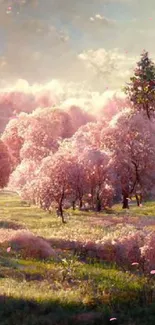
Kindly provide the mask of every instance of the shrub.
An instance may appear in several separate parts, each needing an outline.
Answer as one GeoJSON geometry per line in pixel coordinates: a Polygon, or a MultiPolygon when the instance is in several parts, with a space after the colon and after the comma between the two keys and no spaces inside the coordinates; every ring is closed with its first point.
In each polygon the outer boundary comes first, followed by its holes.
{"type": "Polygon", "coordinates": [[[149,270],[155,269],[155,234],[151,233],[153,234],[148,234],[146,238],[145,239],[146,244],[140,249],[141,251],[141,255],[144,260],[144,266],[146,271],[151,271],[149,270]]]}
{"type": "Polygon", "coordinates": [[[21,232],[17,232],[17,234],[11,238],[10,242],[10,246],[17,251],[20,251],[23,257],[26,258],[36,258],[45,259],[51,257],[56,257],[56,253],[55,252],[50,245],[50,244],[41,238],[37,237],[33,234],[31,232],[25,231],[19,231],[21,232]]]}

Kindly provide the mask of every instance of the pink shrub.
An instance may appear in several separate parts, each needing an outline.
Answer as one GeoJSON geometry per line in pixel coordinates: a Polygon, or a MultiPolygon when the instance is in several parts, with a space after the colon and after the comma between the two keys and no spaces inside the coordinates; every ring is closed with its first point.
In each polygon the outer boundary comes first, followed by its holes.
{"type": "Polygon", "coordinates": [[[147,236],[145,240],[146,244],[142,247],[141,248],[141,255],[143,258],[145,263],[144,265],[146,270],[150,270],[155,269],[155,234],[153,233],[147,236]]]}
{"type": "Polygon", "coordinates": [[[135,262],[135,261],[139,263],[141,259],[141,254],[140,247],[143,243],[143,238],[141,234],[140,233],[136,233],[127,237],[125,237],[117,242],[117,251],[116,255],[117,255],[116,261],[118,264],[122,263],[128,265],[130,265],[135,262]]]}
{"type": "Polygon", "coordinates": [[[103,244],[101,245],[97,245],[97,257],[99,257],[99,258],[109,262],[114,262],[116,261],[117,247],[115,243],[113,243],[109,240],[107,241],[103,244]]]}
{"type": "Polygon", "coordinates": [[[137,263],[141,262],[141,252],[140,247],[143,246],[144,242],[144,234],[143,234],[139,232],[139,233],[134,234],[127,237],[123,237],[122,240],[118,239],[114,241],[109,240],[105,241],[105,243],[96,245],[96,257],[97,257],[106,261],[111,262],[115,262],[119,265],[130,265],[136,261],[137,263]]]}
{"type": "Polygon", "coordinates": [[[49,244],[44,240],[41,238],[37,237],[31,233],[29,232],[19,231],[16,235],[11,238],[10,243],[12,248],[18,251],[19,250],[22,254],[24,258],[38,258],[43,259],[48,258],[54,256],[56,256],[56,254],[49,244]]]}

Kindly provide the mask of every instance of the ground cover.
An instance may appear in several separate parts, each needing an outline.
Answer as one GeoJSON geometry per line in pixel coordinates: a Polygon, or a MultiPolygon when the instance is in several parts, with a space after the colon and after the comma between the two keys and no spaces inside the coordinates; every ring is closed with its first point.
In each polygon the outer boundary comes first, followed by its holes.
{"type": "MultiPolygon", "coordinates": [[[[129,211],[122,211],[120,205],[115,205],[111,211],[99,213],[67,210],[67,223],[63,225],[53,212],[49,214],[33,206],[29,206],[17,196],[3,191],[0,195],[0,312],[1,324],[45,325],[78,324],[125,324],[129,325],[142,324],[154,324],[155,318],[154,275],[144,273],[139,270],[139,266],[130,264],[123,267],[117,264],[113,259],[106,261],[104,257],[104,251],[97,259],[92,253],[95,244],[98,252],[107,240],[121,239],[127,236],[133,236],[138,233],[150,232],[154,233],[155,225],[154,213],[155,209],[155,202],[147,202],[140,208],[133,205],[129,211]],[[20,237],[20,243],[23,244],[24,233],[34,235],[35,246],[39,245],[38,251],[43,251],[45,247],[40,237],[49,244],[56,254],[52,254],[46,259],[39,257],[31,247],[32,254],[31,258],[25,249],[18,244],[18,249],[16,249],[17,238],[13,243],[12,238],[20,237]],[[84,246],[85,250],[81,251],[84,246]]],[[[29,249],[33,238],[26,236],[29,249]]]]}

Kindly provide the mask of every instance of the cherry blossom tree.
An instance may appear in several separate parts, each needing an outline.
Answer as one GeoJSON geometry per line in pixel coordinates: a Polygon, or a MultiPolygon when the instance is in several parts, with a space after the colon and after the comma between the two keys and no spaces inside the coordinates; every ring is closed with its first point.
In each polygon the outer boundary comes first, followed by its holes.
{"type": "Polygon", "coordinates": [[[109,99],[100,112],[98,119],[101,119],[102,116],[102,119],[108,121],[109,123],[111,119],[120,112],[127,108],[131,106],[130,100],[126,97],[120,97],[116,94],[110,99],[109,99]]]}
{"type": "MultiPolygon", "coordinates": [[[[97,122],[97,123],[90,122],[85,125],[80,127],[68,142],[68,143],[70,142],[73,149],[71,149],[77,152],[82,152],[84,151],[86,147],[99,148],[100,148],[101,143],[100,142],[100,134],[103,127],[104,122],[102,123],[97,122]]],[[[106,122],[105,125],[107,125],[106,122]]]]}
{"type": "Polygon", "coordinates": [[[37,172],[37,167],[36,162],[29,160],[23,160],[17,167],[13,172],[10,177],[9,182],[9,188],[11,188],[18,192],[20,195],[21,191],[26,184],[29,183],[35,179],[37,172]]]}
{"type": "Polygon", "coordinates": [[[120,115],[120,113],[110,122],[106,132],[104,128],[101,137],[103,140],[103,148],[111,150],[116,172],[117,174],[118,182],[120,182],[122,188],[123,202],[123,208],[128,208],[128,199],[131,194],[136,193],[137,187],[142,193],[148,190],[151,184],[152,176],[155,170],[154,164],[155,154],[155,132],[153,123],[145,120],[143,113],[132,114],[130,109],[123,111],[120,115]]]}
{"type": "Polygon", "coordinates": [[[26,132],[24,144],[20,153],[21,159],[32,159],[36,161],[40,161],[49,155],[51,150],[54,154],[58,150],[61,139],[71,137],[73,133],[73,130],[69,115],[61,110],[55,109],[48,108],[44,109],[37,109],[31,116],[31,122],[26,132]]]}
{"type": "Polygon", "coordinates": [[[84,152],[80,155],[80,160],[83,164],[86,175],[86,178],[88,182],[89,186],[89,190],[88,197],[91,197],[92,205],[93,208],[95,202],[96,211],[101,211],[103,200],[105,187],[108,181],[110,181],[110,175],[108,172],[110,167],[109,164],[110,159],[107,153],[98,149],[93,149],[95,148],[87,147],[89,148],[85,148],[84,152]]]}
{"type": "Polygon", "coordinates": [[[28,159],[36,161],[41,161],[45,157],[49,155],[50,151],[55,152],[59,149],[59,143],[62,139],[71,137],[74,131],[72,125],[70,118],[68,114],[58,109],[46,108],[48,109],[39,109],[35,110],[32,114],[21,113],[18,117],[18,119],[12,120],[8,123],[2,137],[3,141],[7,146],[11,155],[14,159],[15,167],[24,159],[28,159]]]}
{"type": "Polygon", "coordinates": [[[12,160],[15,168],[20,162],[20,151],[24,142],[23,138],[18,134],[18,120],[11,120],[7,125],[5,130],[1,138],[4,143],[7,147],[10,155],[12,158],[12,160]]]}
{"type": "Polygon", "coordinates": [[[58,210],[60,213],[62,220],[63,223],[65,223],[63,212],[63,204],[66,197],[67,197],[71,190],[70,182],[69,181],[70,177],[71,161],[70,161],[64,157],[65,156],[58,152],[54,154],[56,155],[45,157],[47,158],[43,159],[42,164],[39,171],[39,177],[41,181],[47,180],[46,187],[44,187],[45,194],[44,194],[49,200],[49,204],[53,203],[51,202],[56,202],[58,206],[58,210]]]}
{"type": "Polygon", "coordinates": [[[66,111],[69,115],[71,118],[72,123],[74,130],[75,133],[82,125],[86,125],[88,123],[95,122],[96,120],[94,116],[89,113],[85,111],[81,108],[77,106],[69,106],[66,111]]]}
{"type": "Polygon", "coordinates": [[[4,188],[8,183],[10,174],[12,171],[12,163],[11,158],[9,154],[8,150],[5,144],[0,139],[0,188],[4,188]]]}
{"type": "Polygon", "coordinates": [[[75,149],[77,149],[71,141],[67,142],[68,141],[64,141],[61,145],[59,149],[59,153],[64,156],[66,160],[70,165],[69,173],[68,176],[68,180],[70,188],[70,193],[68,190],[67,200],[72,203],[73,210],[75,209],[75,205],[78,200],[79,203],[79,207],[82,208],[83,204],[83,200],[84,196],[88,189],[88,183],[86,179],[86,174],[84,168],[83,162],[80,161],[80,155],[78,150],[75,149]]]}

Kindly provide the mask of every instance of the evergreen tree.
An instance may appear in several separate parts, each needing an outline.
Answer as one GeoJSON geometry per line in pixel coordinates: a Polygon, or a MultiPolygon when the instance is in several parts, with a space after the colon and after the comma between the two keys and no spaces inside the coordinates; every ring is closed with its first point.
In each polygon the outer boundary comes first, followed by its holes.
{"type": "Polygon", "coordinates": [[[151,59],[149,59],[148,54],[148,52],[144,51],[141,55],[141,60],[137,63],[137,67],[136,67],[134,76],[130,78],[131,81],[125,89],[125,92],[128,96],[130,100],[133,105],[133,108],[136,112],[138,109],[138,111],[142,110],[146,113],[148,118],[150,119],[152,115],[155,111],[155,66],[151,59]]]}

